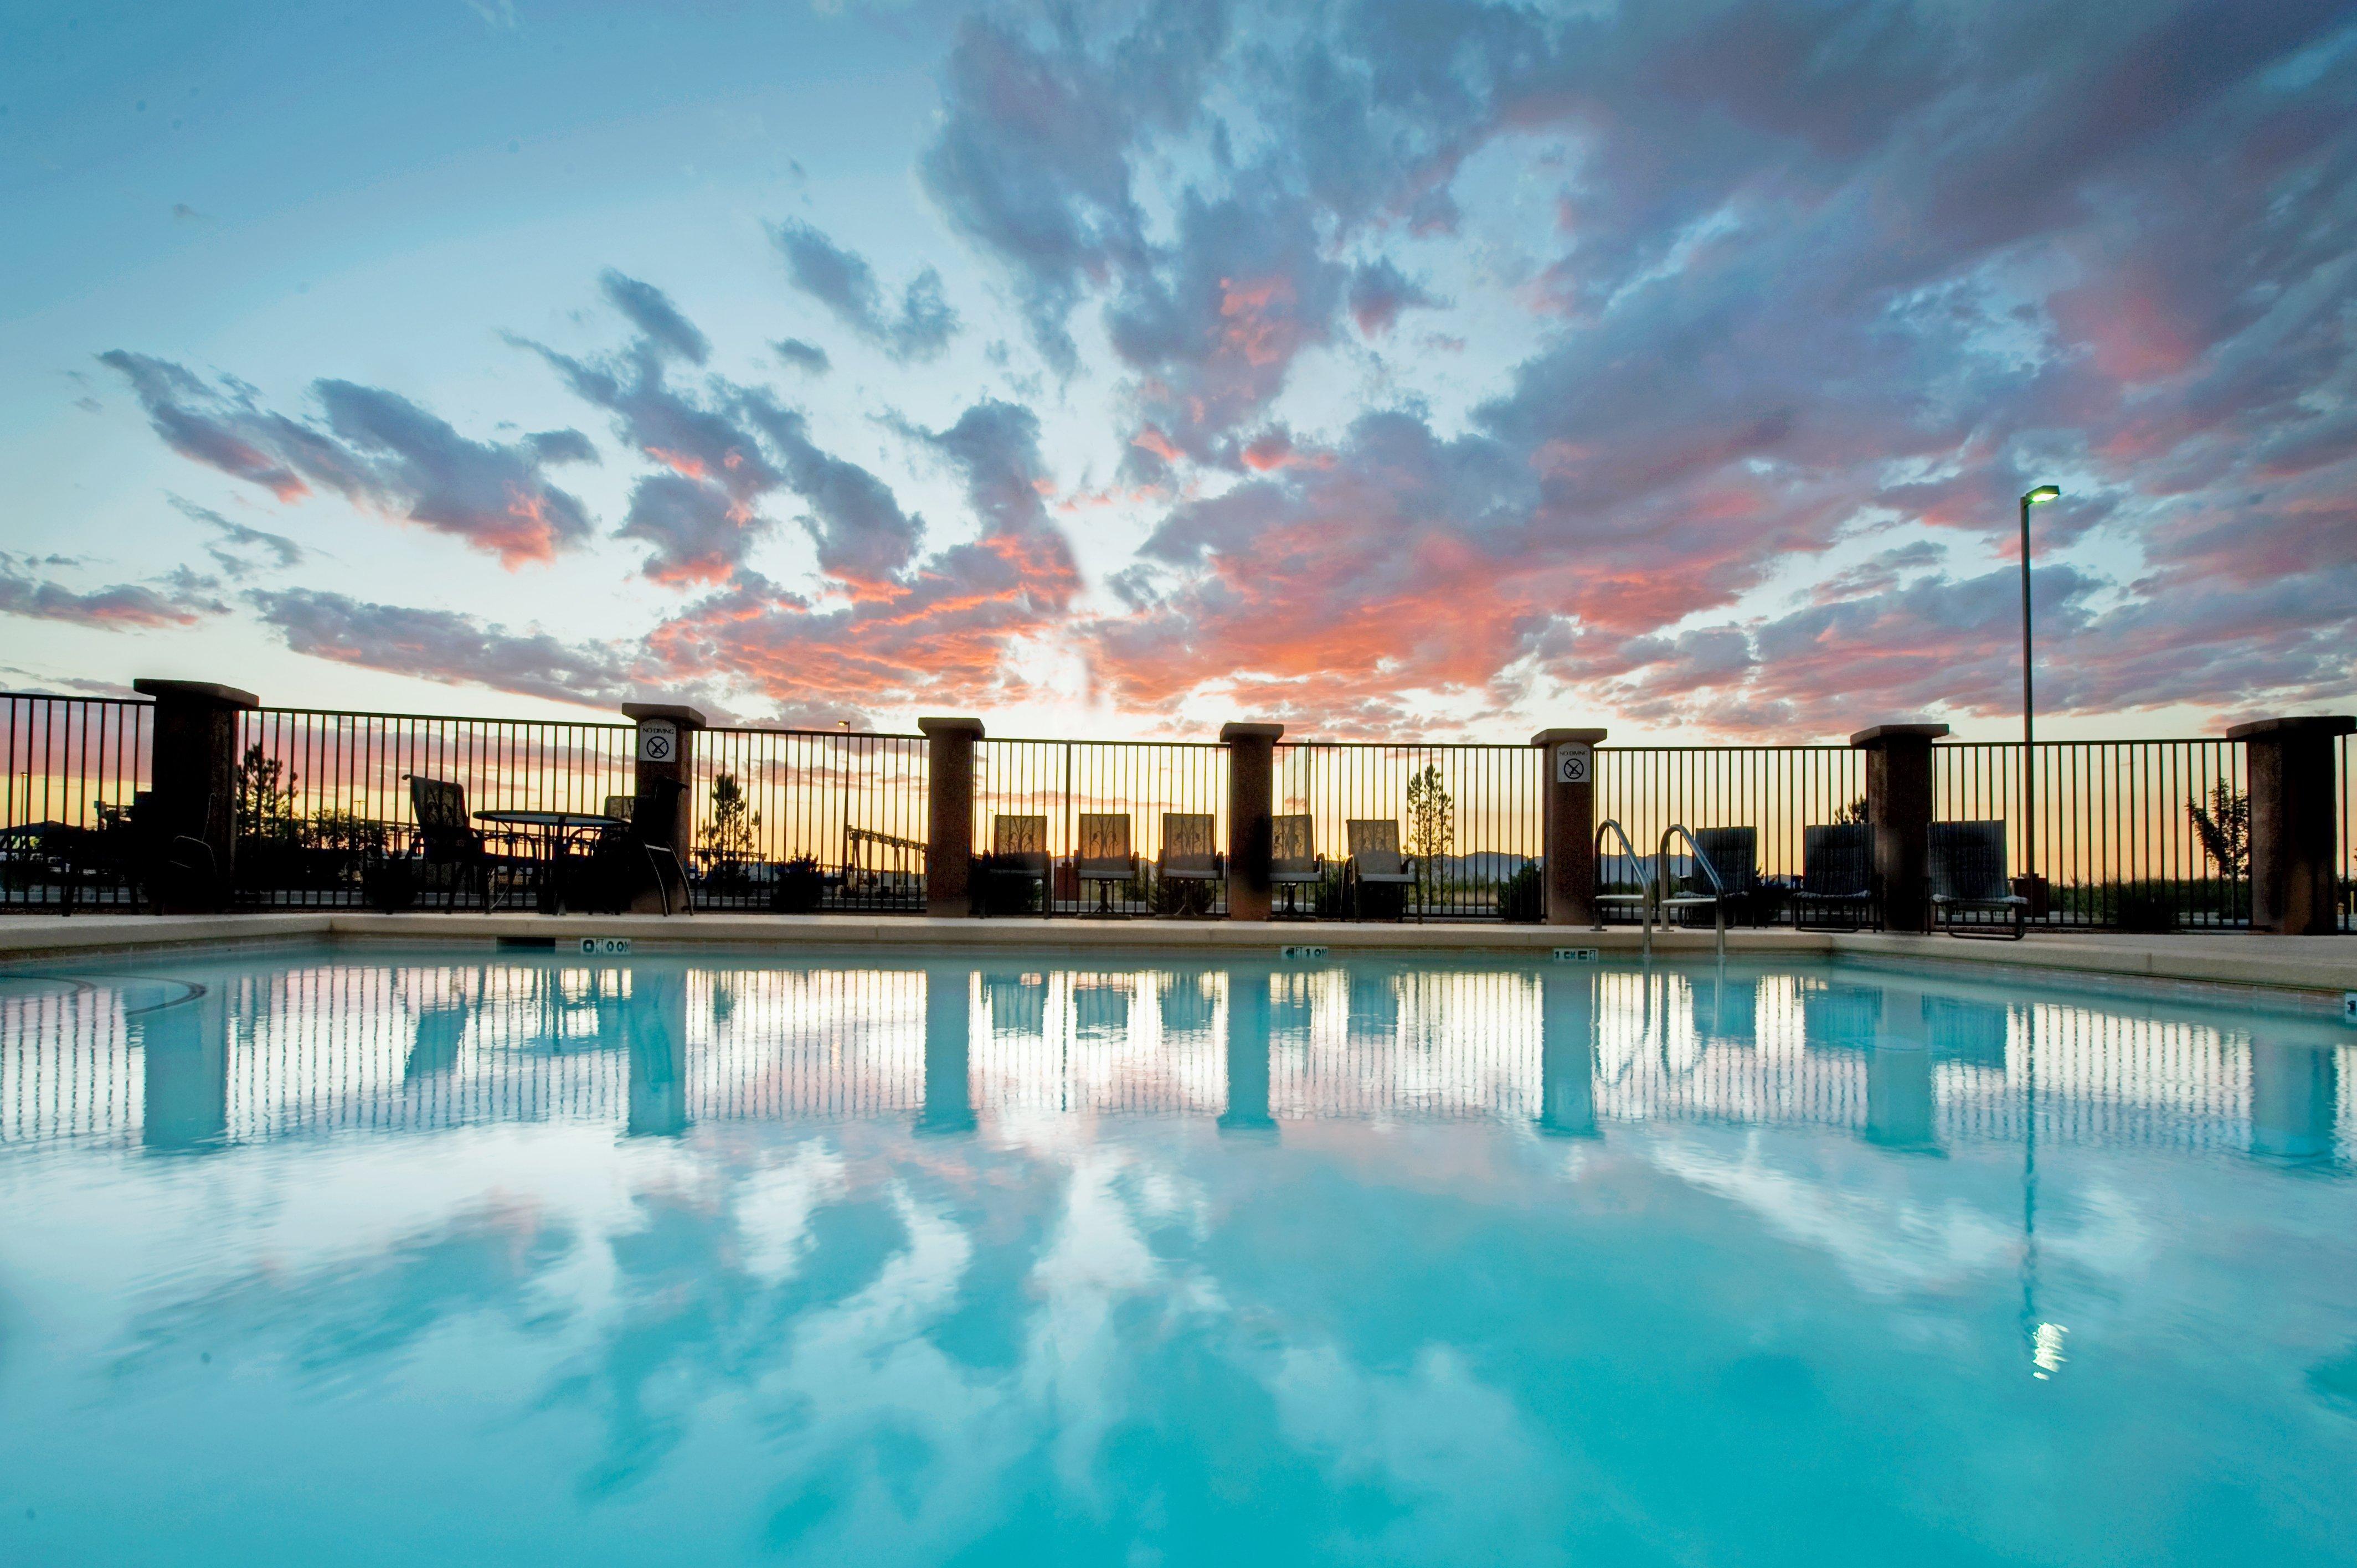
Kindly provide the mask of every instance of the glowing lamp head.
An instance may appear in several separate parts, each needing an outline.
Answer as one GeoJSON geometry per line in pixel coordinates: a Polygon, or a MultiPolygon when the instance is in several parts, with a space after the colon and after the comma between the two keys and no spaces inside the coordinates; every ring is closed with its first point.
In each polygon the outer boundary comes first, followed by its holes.
{"type": "Polygon", "coordinates": [[[2034,505],[2059,499],[2061,493],[2058,487],[2050,484],[2040,486],[2029,490],[2021,498],[2024,505],[2034,505]]]}

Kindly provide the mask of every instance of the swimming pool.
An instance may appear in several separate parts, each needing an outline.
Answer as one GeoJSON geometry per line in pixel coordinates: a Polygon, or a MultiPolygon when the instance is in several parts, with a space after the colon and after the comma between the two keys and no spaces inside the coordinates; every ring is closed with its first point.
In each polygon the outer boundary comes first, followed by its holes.
{"type": "Polygon", "coordinates": [[[1838,966],[1636,967],[1483,959],[1206,963],[1172,958],[638,956],[326,948],[8,974],[0,1003],[0,1562],[32,1563],[2348,1563],[2357,1552],[2357,1033],[2309,1017],[1838,966]]]}

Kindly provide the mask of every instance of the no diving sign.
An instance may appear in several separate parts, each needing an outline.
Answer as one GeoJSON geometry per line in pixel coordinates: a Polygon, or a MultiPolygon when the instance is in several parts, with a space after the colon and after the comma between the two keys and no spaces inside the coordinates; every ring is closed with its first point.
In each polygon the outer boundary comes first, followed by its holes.
{"type": "Polygon", "coordinates": [[[1566,742],[1557,745],[1554,754],[1554,778],[1556,782],[1564,784],[1587,784],[1592,781],[1592,746],[1587,742],[1566,742]]]}
{"type": "Polygon", "coordinates": [[[638,760],[649,762],[673,762],[678,757],[678,731],[676,722],[667,719],[650,719],[640,722],[638,732],[638,760]]]}

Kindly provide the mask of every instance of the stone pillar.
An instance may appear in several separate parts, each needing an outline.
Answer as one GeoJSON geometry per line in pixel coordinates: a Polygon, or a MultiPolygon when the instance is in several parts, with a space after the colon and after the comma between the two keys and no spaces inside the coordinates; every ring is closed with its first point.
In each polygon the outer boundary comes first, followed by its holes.
{"type": "Polygon", "coordinates": [[[1530,743],[1544,752],[1542,832],[1544,920],[1551,925],[1595,925],[1593,896],[1596,877],[1593,749],[1608,734],[1603,728],[1553,728],[1537,733],[1530,743]]]}
{"type": "MultiPolygon", "coordinates": [[[[706,717],[700,710],[687,705],[636,702],[621,703],[621,712],[638,725],[633,789],[640,794],[649,793],[659,780],[676,780],[686,787],[679,795],[671,842],[685,863],[694,841],[693,768],[696,733],[708,726],[706,717]]],[[[660,912],[662,907],[660,891],[651,883],[633,897],[631,908],[639,912],[660,912]]]]}
{"type": "Polygon", "coordinates": [[[1538,1125],[1544,1133],[1577,1137],[1598,1137],[1594,1081],[1597,1016],[1596,991],[1601,975],[1592,965],[1551,968],[1542,978],[1542,1102],[1538,1125]]]}
{"type": "Polygon", "coordinates": [[[1933,1062],[1926,1018],[1926,998],[1921,992],[1900,985],[1883,986],[1878,1025],[1866,1047],[1867,1141],[1880,1146],[1899,1151],[1931,1152],[1938,1149],[1933,1062]]]}
{"type": "Polygon", "coordinates": [[[676,1136],[685,1132],[689,1121],[685,1101],[686,979],[683,968],[641,968],[632,971],[629,1026],[627,1116],[627,1136],[676,1136]]]}
{"type": "Polygon", "coordinates": [[[971,1132],[976,1125],[970,1088],[971,970],[963,964],[929,966],[925,972],[926,995],[923,1105],[915,1127],[918,1132],[938,1133],[971,1132]]]}
{"type": "Polygon", "coordinates": [[[1226,1075],[1225,1106],[1216,1123],[1222,1133],[1268,1131],[1275,1126],[1269,1110],[1271,1028],[1270,988],[1272,977],[1268,970],[1240,967],[1230,971],[1224,1048],[1226,1075]]]}
{"type": "Polygon", "coordinates": [[[2357,719],[2338,715],[2260,720],[2230,728],[2227,739],[2245,743],[2250,815],[2250,870],[2253,930],[2298,935],[2331,934],[2337,929],[2338,859],[2334,740],[2357,729],[2357,719]]]}
{"type": "Polygon", "coordinates": [[[258,698],[249,692],[212,683],[161,679],[135,680],[134,690],[155,699],[151,757],[151,809],[158,820],[140,826],[160,844],[182,835],[202,839],[211,849],[219,881],[210,889],[182,880],[162,884],[151,891],[163,913],[202,912],[221,908],[234,884],[235,806],[238,785],[238,713],[259,707],[258,698]]]}
{"type": "Polygon", "coordinates": [[[1920,933],[1930,929],[1928,843],[1934,801],[1932,744],[1950,732],[1945,724],[1897,724],[1873,726],[1851,735],[1850,745],[1867,752],[1867,811],[1871,828],[1873,876],[1885,930],[1920,933]]]}
{"type": "Polygon", "coordinates": [[[229,1037],[229,1003],[226,989],[216,984],[194,998],[173,1002],[133,1020],[131,1034],[142,1055],[143,1093],[142,1144],[148,1149],[167,1152],[201,1151],[221,1148],[226,1141],[229,1037]]]}
{"type": "Polygon", "coordinates": [[[2339,1093],[2337,1053],[2330,1047],[2303,1041],[2254,1038],[2250,1046],[2252,1153],[2264,1157],[2296,1163],[2329,1164],[2336,1153],[2336,1113],[2339,1093]]]}
{"type": "Polygon", "coordinates": [[[1272,917],[1272,891],[1269,876],[1273,849],[1273,747],[1284,732],[1281,724],[1233,722],[1223,725],[1220,738],[1229,750],[1229,825],[1227,902],[1229,918],[1265,921],[1272,917]]]}
{"type": "Polygon", "coordinates": [[[971,916],[970,881],[974,854],[974,746],[984,735],[984,724],[976,717],[920,717],[918,726],[928,738],[927,914],[939,917],[971,916]]]}

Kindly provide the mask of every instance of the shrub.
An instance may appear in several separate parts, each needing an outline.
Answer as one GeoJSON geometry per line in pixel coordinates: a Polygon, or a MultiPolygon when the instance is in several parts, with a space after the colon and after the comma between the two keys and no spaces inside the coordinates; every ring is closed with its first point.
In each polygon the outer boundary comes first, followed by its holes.
{"type": "Polygon", "coordinates": [[[1507,922],[1535,923],[1542,918],[1544,908],[1543,888],[1540,869],[1534,862],[1525,859],[1521,866],[1498,886],[1496,897],[1498,915],[1507,922]]]}
{"type": "Polygon", "coordinates": [[[2115,922],[2121,931],[2138,934],[2165,934],[2178,929],[2177,905],[2171,890],[2167,884],[2142,882],[2115,885],[2111,900],[2115,922]]]}
{"type": "Polygon", "coordinates": [[[770,907],[773,912],[793,914],[814,912],[820,908],[823,891],[823,880],[814,856],[804,855],[787,860],[778,867],[770,896],[770,907]]]}
{"type": "Polygon", "coordinates": [[[974,858],[969,881],[969,899],[975,915],[1000,917],[1037,913],[1041,891],[1039,881],[1032,877],[997,874],[1000,864],[996,856],[984,854],[974,858]]]}

